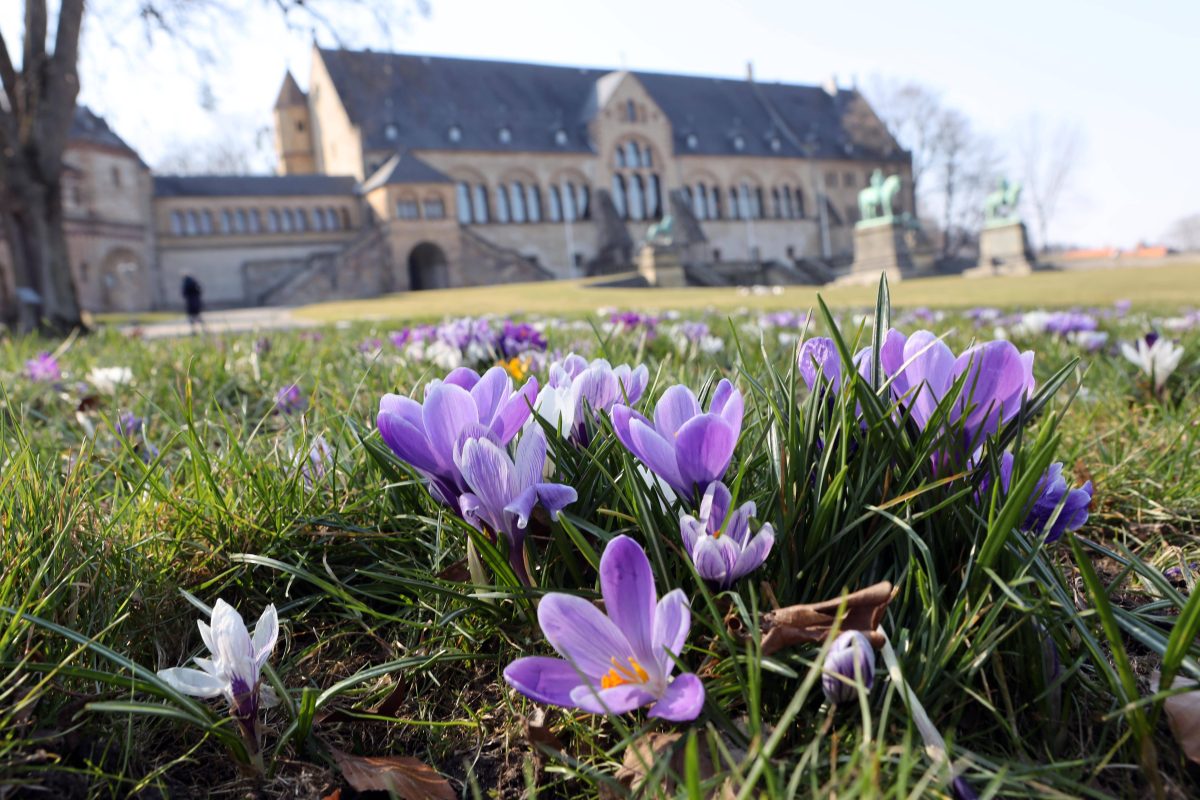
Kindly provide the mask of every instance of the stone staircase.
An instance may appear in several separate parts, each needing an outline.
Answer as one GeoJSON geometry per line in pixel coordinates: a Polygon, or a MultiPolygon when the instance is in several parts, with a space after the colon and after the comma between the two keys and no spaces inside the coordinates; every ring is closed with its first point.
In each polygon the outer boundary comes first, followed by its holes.
{"type": "Polygon", "coordinates": [[[480,285],[552,280],[557,277],[554,273],[533,259],[518,252],[495,243],[466,226],[460,226],[462,285],[480,285]]]}

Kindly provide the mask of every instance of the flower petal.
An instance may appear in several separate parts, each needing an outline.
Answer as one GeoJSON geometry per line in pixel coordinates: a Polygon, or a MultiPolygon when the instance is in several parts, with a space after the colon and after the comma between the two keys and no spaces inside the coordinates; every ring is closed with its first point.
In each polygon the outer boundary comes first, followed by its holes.
{"type": "Polygon", "coordinates": [[[731,582],[735,581],[756,569],[764,562],[772,549],[775,538],[772,526],[768,523],[763,525],[757,533],[742,550],[738,556],[732,571],[731,582]]]}
{"type": "Polygon", "coordinates": [[[730,463],[738,435],[722,417],[712,414],[702,414],[687,422],[676,434],[675,455],[684,494],[690,494],[694,485],[704,486],[723,477],[730,463]]]}
{"type": "Polygon", "coordinates": [[[701,501],[699,512],[699,518],[703,523],[708,533],[714,533],[721,529],[725,521],[733,497],[723,482],[715,481],[709,484],[701,501]]]}
{"type": "Polygon", "coordinates": [[[189,696],[205,698],[220,696],[228,686],[228,682],[206,672],[194,669],[177,667],[161,670],[157,673],[158,677],[178,691],[189,696]]]}
{"type": "Polygon", "coordinates": [[[513,393],[499,408],[491,422],[492,433],[496,436],[500,444],[507,445],[529,418],[538,393],[538,381],[531,377],[518,391],[513,393]]]}
{"type": "Polygon", "coordinates": [[[647,667],[656,660],[652,634],[657,596],[649,561],[642,547],[632,538],[623,535],[610,540],[600,560],[600,585],[608,616],[624,635],[638,660],[647,667]]]}
{"type": "Polygon", "coordinates": [[[675,677],[662,696],[648,712],[648,716],[675,722],[686,722],[694,720],[701,713],[704,704],[705,694],[703,683],[695,674],[685,673],[675,677]]]}
{"type": "Polygon", "coordinates": [[[264,610],[256,624],[252,639],[256,667],[260,672],[276,644],[279,630],[277,614],[274,604],[269,604],[264,610]]]}
{"type": "Polygon", "coordinates": [[[744,401],[741,393],[728,379],[722,379],[718,384],[710,404],[710,412],[719,416],[728,424],[733,431],[735,441],[740,434],[744,411],[744,401]]]}
{"type": "Polygon", "coordinates": [[[613,658],[622,664],[632,653],[629,642],[611,619],[590,602],[580,597],[559,593],[546,594],[538,606],[538,621],[543,633],[556,652],[590,679],[597,681],[612,668],[613,658]]]}
{"type": "Polygon", "coordinates": [[[676,491],[690,496],[691,488],[690,484],[685,484],[680,474],[675,448],[654,429],[637,419],[632,419],[629,424],[629,434],[631,441],[628,449],[656,474],[662,478],[676,491]]]}
{"type": "Polygon", "coordinates": [[[514,476],[515,468],[507,453],[499,446],[487,439],[467,439],[462,446],[458,461],[458,466],[467,485],[482,503],[485,517],[495,521],[495,517],[513,498],[514,476]]]}
{"type": "Polygon", "coordinates": [[[506,667],[503,674],[506,682],[523,695],[538,702],[567,707],[576,707],[571,697],[571,691],[586,683],[578,671],[569,663],[561,659],[544,656],[532,656],[517,659],[506,667]]]}
{"type": "Polygon", "coordinates": [[[473,370],[467,367],[456,367],[443,379],[442,383],[458,386],[468,391],[472,390],[480,380],[480,376],[473,370]]]}
{"type": "Polygon", "coordinates": [[[504,368],[498,366],[487,370],[474,386],[469,390],[478,410],[478,419],[480,423],[486,426],[490,425],[502,402],[508,399],[512,393],[512,380],[504,368]]]}
{"type": "Polygon", "coordinates": [[[377,418],[377,426],[384,441],[393,452],[402,460],[416,469],[434,473],[444,468],[431,451],[423,429],[419,429],[397,414],[382,411],[377,418]]]}
{"type": "Polygon", "coordinates": [[[535,485],[539,502],[549,513],[552,520],[557,520],[558,513],[568,505],[575,502],[578,497],[575,489],[567,485],[554,483],[540,483],[535,485]]]}
{"type": "Polygon", "coordinates": [[[571,699],[575,706],[588,713],[601,714],[622,714],[653,702],[656,698],[640,684],[627,684],[605,689],[598,690],[585,683],[575,688],[571,693],[571,699]]]}
{"type": "Polygon", "coordinates": [[[686,596],[681,589],[674,589],[659,601],[655,610],[652,634],[652,645],[663,676],[668,675],[674,670],[674,661],[672,656],[677,657],[681,653],[689,632],[691,623],[690,606],[686,596]]]}
{"type": "Polygon", "coordinates": [[[723,588],[728,586],[732,581],[730,572],[738,557],[738,549],[736,544],[724,537],[702,536],[697,542],[693,555],[694,564],[700,577],[723,588]]]}
{"type": "Polygon", "coordinates": [[[542,481],[547,449],[543,432],[539,426],[532,426],[522,435],[517,447],[515,461],[514,481],[513,490],[521,491],[542,481]]]}
{"type": "Polygon", "coordinates": [[[659,400],[654,410],[654,427],[662,438],[668,440],[672,439],[678,430],[689,420],[701,413],[701,408],[690,388],[680,384],[668,388],[659,400]]]}
{"type": "Polygon", "coordinates": [[[478,412],[474,400],[466,390],[459,386],[443,383],[430,390],[423,406],[423,421],[430,452],[443,471],[452,470],[454,463],[455,449],[461,438],[461,433],[466,426],[478,423],[478,412]]]}

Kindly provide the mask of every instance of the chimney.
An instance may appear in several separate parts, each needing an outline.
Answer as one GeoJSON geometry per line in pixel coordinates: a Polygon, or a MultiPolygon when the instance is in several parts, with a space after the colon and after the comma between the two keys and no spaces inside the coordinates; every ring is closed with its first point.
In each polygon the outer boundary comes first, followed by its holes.
{"type": "Polygon", "coordinates": [[[746,80],[752,84],[755,80],[754,75],[753,62],[749,59],[746,63],[746,80]]]}
{"type": "Polygon", "coordinates": [[[827,80],[823,84],[823,89],[831,96],[836,96],[838,92],[838,83],[836,74],[831,74],[827,80]]]}

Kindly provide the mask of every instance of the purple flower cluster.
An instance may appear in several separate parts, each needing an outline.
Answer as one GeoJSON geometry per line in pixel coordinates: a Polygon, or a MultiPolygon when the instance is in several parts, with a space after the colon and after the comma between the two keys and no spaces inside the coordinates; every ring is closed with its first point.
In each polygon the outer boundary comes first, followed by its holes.
{"type": "Polygon", "coordinates": [[[1097,330],[1099,323],[1095,317],[1086,313],[1075,311],[1052,312],[1044,321],[1044,331],[1061,336],[1066,336],[1073,333],[1088,332],[1097,330]]]}
{"type": "Polygon", "coordinates": [[[537,352],[544,352],[547,347],[547,342],[540,330],[528,323],[516,323],[506,319],[503,329],[499,335],[497,345],[501,357],[505,359],[515,358],[532,351],[537,352]]]}
{"type": "Polygon", "coordinates": [[[27,377],[33,382],[53,383],[62,379],[62,371],[56,358],[51,353],[43,352],[25,362],[25,369],[27,377]]]}

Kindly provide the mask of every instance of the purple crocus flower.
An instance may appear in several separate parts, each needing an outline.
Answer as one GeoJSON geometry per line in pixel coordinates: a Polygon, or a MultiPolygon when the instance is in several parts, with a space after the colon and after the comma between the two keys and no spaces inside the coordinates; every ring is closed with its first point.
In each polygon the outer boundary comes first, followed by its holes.
{"type": "Polygon", "coordinates": [[[1093,331],[1097,330],[1099,324],[1097,319],[1092,315],[1076,311],[1063,311],[1050,314],[1045,320],[1044,331],[1064,336],[1072,333],[1093,331]]]}
{"type": "Polygon", "coordinates": [[[825,659],[822,678],[822,690],[831,704],[844,703],[858,696],[856,685],[861,684],[868,692],[873,686],[875,667],[875,653],[867,637],[861,631],[844,631],[835,639],[825,659]]]}
{"type": "Polygon", "coordinates": [[[713,482],[706,490],[699,509],[699,519],[685,514],[680,517],[680,529],[685,548],[701,577],[722,589],[726,589],[743,576],[756,569],[764,562],[774,544],[774,531],[769,523],[762,525],[757,534],[750,536],[749,521],[757,513],[754,502],[747,502],[736,509],[731,509],[732,495],[722,482],[713,482]]]}
{"type": "Polygon", "coordinates": [[[703,487],[722,478],[729,466],[741,429],[744,408],[742,395],[728,380],[722,379],[714,392],[708,414],[703,412],[693,392],[687,386],[675,385],[666,390],[655,407],[653,423],[627,405],[614,405],[611,414],[612,424],[621,443],[635,456],[670,485],[682,497],[691,497],[695,486],[703,487]]]}
{"type": "Polygon", "coordinates": [[[971,453],[984,438],[996,432],[1003,423],[1016,416],[1035,384],[1032,370],[1034,355],[1032,351],[1021,353],[1008,341],[996,340],[971,347],[956,358],[950,348],[930,331],[919,331],[907,337],[897,330],[890,330],[881,349],[880,357],[882,368],[892,383],[893,394],[908,410],[918,427],[925,429],[942,401],[958,380],[966,374],[962,392],[948,413],[950,425],[962,423],[962,452],[971,453]]]}
{"type": "Polygon", "coordinates": [[[427,384],[423,405],[405,396],[388,394],[381,398],[377,425],[384,440],[396,455],[427,478],[431,495],[456,513],[460,512],[459,497],[468,490],[456,461],[456,455],[467,437],[485,437],[500,447],[507,446],[528,418],[538,387],[536,379],[531,379],[514,393],[512,379],[502,367],[492,367],[482,377],[470,369],[461,367],[450,372],[445,379],[427,384]]]}
{"type": "Polygon", "coordinates": [[[509,540],[510,561],[517,576],[527,586],[530,582],[524,556],[525,531],[535,505],[541,504],[555,520],[560,510],[577,499],[577,493],[571,486],[543,481],[546,455],[546,443],[541,428],[531,427],[521,437],[513,460],[504,448],[492,441],[489,433],[464,439],[459,450],[455,462],[469,491],[461,495],[459,502],[463,518],[477,529],[491,536],[502,534],[509,540]]]}
{"type": "Polygon", "coordinates": [[[60,366],[56,358],[50,352],[43,352],[25,362],[26,375],[31,381],[51,383],[61,380],[62,374],[60,366]]]}
{"type": "Polygon", "coordinates": [[[383,341],[377,337],[369,337],[358,344],[357,348],[360,353],[371,355],[378,353],[382,349],[383,341]]]}
{"type": "MultiPolygon", "coordinates": [[[[1060,462],[1053,462],[1037,483],[1033,491],[1029,509],[1021,526],[1024,530],[1035,533],[1046,533],[1045,541],[1049,543],[1058,540],[1064,533],[1078,529],[1087,521],[1093,492],[1092,482],[1088,481],[1081,487],[1070,490],[1063,474],[1064,465],[1060,462]]],[[[1012,453],[1004,452],[999,461],[1001,490],[1005,495],[1010,490],[1014,460],[1012,453]]],[[[986,492],[991,484],[986,479],[981,485],[981,492],[986,492]]]]}
{"type": "MultiPolygon", "coordinates": [[[[822,382],[828,383],[834,393],[841,391],[843,373],[841,356],[833,340],[827,337],[813,337],[808,339],[801,345],[798,356],[798,366],[800,375],[811,392],[822,382]]],[[[859,350],[853,357],[853,362],[864,379],[871,374],[870,347],[859,350]]]]}
{"type": "Polygon", "coordinates": [[[144,419],[130,412],[127,411],[120,414],[117,425],[117,431],[119,435],[125,438],[133,438],[139,436],[143,427],[144,419]]]}
{"type": "Polygon", "coordinates": [[[510,359],[521,355],[529,351],[544,351],[547,346],[546,339],[538,329],[529,323],[515,323],[510,320],[506,320],[498,341],[498,345],[502,358],[510,359]]]}
{"type": "Polygon", "coordinates": [[[275,397],[275,409],[281,413],[289,415],[301,412],[307,407],[307,399],[303,394],[298,384],[293,383],[278,390],[275,397]]]}
{"type": "Polygon", "coordinates": [[[538,395],[535,407],[539,415],[571,437],[576,444],[586,447],[588,443],[588,431],[584,404],[596,414],[607,413],[619,402],[634,404],[640,399],[648,383],[648,371],[645,365],[640,365],[635,369],[623,364],[613,368],[607,360],[597,359],[589,363],[582,357],[572,354],[550,366],[548,384],[538,395]]]}
{"type": "Polygon", "coordinates": [[[703,707],[705,692],[702,682],[691,672],[672,677],[676,658],[681,653],[691,625],[690,609],[684,592],[677,588],[658,600],[649,562],[641,545],[623,534],[611,540],[600,561],[600,582],[606,613],[584,598],[560,593],[547,594],[538,605],[538,618],[543,634],[561,658],[534,656],[519,658],[504,670],[505,682],[531,700],[596,713],[621,714],[650,704],[649,716],[682,723],[696,719],[703,707]]]}

